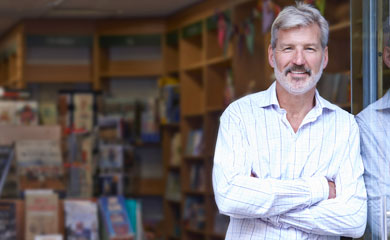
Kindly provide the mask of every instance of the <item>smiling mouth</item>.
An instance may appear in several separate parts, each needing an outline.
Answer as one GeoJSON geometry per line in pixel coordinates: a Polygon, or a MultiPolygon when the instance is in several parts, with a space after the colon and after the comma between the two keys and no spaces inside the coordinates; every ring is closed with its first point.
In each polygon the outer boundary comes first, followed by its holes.
{"type": "Polygon", "coordinates": [[[287,68],[285,71],[285,76],[286,76],[290,73],[294,75],[306,75],[311,76],[311,72],[310,69],[307,69],[303,67],[292,66],[292,67],[287,68]]]}

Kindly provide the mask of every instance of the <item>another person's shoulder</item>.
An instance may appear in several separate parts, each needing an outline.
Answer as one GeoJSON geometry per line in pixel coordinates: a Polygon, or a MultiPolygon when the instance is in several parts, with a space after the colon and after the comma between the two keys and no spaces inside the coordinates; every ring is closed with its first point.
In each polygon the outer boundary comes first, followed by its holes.
{"type": "Polygon", "coordinates": [[[379,113],[383,112],[383,110],[390,109],[390,92],[387,92],[383,97],[369,105],[358,114],[356,115],[356,119],[359,124],[363,124],[365,123],[367,124],[371,122],[376,122],[379,113]]]}

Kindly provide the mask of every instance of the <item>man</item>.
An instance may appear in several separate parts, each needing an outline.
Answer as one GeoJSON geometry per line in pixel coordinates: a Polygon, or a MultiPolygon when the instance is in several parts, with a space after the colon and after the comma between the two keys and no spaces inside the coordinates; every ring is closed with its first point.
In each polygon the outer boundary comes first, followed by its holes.
{"type": "MultiPolygon", "coordinates": [[[[360,129],[361,143],[361,153],[365,169],[364,176],[368,198],[368,230],[365,237],[369,239],[387,239],[385,229],[388,229],[389,222],[386,217],[385,211],[390,209],[390,173],[389,169],[390,165],[389,161],[390,157],[390,142],[389,138],[390,134],[390,92],[388,91],[382,98],[370,105],[355,117],[360,129]]],[[[390,68],[390,31],[389,18],[383,23],[383,42],[384,46],[382,55],[384,64],[390,68]]]]}
{"type": "Polygon", "coordinates": [[[360,154],[359,130],[353,116],[319,96],[315,88],[328,61],[327,41],[328,37],[328,23],[314,7],[298,2],[296,7],[292,6],[285,8],[274,21],[271,31],[271,44],[268,50],[269,63],[274,69],[276,80],[268,90],[243,97],[230,105],[221,116],[214,160],[213,183],[216,202],[221,213],[230,216],[230,222],[225,239],[337,239],[341,236],[359,237],[364,233],[366,222],[366,193],[363,178],[363,166],[360,154]]]}

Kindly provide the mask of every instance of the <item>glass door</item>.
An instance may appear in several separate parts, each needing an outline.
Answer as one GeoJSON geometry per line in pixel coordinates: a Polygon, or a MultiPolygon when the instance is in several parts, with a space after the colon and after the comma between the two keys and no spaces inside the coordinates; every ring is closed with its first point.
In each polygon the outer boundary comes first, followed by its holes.
{"type": "Polygon", "coordinates": [[[356,119],[359,126],[361,139],[361,150],[364,166],[364,178],[366,185],[368,197],[368,219],[365,239],[389,239],[390,213],[390,96],[388,90],[390,86],[390,31],[389,8],[389,0],[354,0],[350,2],[351,22],[351,57],[352,103],[351,112],[356,115],[356,119]]]}

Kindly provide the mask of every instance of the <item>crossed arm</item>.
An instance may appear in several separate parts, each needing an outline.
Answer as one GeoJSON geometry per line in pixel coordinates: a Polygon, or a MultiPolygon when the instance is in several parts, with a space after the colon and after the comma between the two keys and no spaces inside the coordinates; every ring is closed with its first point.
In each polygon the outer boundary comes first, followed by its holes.
{"type": "Polygon", "coordinates": [[[244,149],[245,139],[238,122],[233,119],[229,119],[228,124],[221,124],[219,131],[214,161],[213,178],[213,183],[216,201],[221,212],[235,218],[259,218],[282,228],[292,227],[310,233],[325,235],[359,237],[364,233],[366,222],[366,193],[362,176],[363,172],[363,166],[361,162],[359,142],[359,134],[357,124],[353,122],[349,139],[342,156],[337,156],[344,159],[335,180],[329,181],[323,176],[314,176],[288,180],[282,180],[270,178],[262,179],[251,176],[251,161],[244,149]]]}

